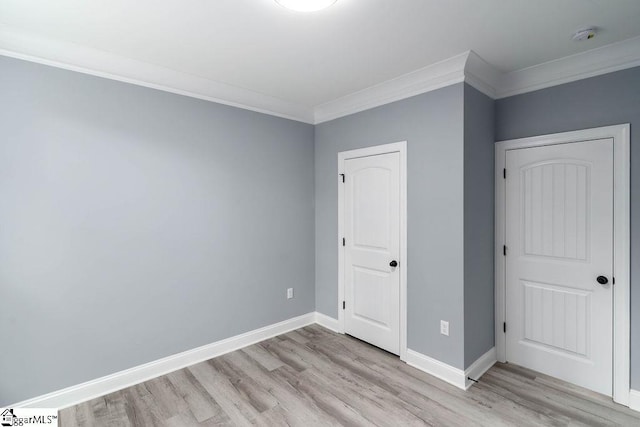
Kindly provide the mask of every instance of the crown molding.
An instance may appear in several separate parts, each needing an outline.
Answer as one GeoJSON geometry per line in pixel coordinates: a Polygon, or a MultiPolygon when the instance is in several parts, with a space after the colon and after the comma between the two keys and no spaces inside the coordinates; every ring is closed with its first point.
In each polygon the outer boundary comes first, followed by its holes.
{"type": "Polygon", "coordinates": [[[634,38],[611,44],[559,59],[520,70],[507,73],[502,75],[497,95],[497,99],[533,91],[596,76],[633,67],[640,65],[640,37],[634,38]]]}
{"type": "Polygon", "coordinates": [[[487,62],[473,51],[469,51],[464,71],[465,77],[465,82],[491,98],[495,99],[497,95],[500,86],[502,74],[492,65],[487,62]]]}
{"type": "Polygon", "coordinates": [[[0,55],[11,57],[142,86],[262,113],[307,123],[313,123],[313,112],[311,108],[307,108],[270,96],[246,89],[226,84],[152,64],[127,58],[104,51],[66,42],[47,39],[21,33],[6,27],[0,27],[0,55]]]}
{"type": "Polygon", "coordinates": [[[629,68],[640,65],[640,36],[524,69],[507,73],[503,73],[487,62],[473,51],[469,51],[446,60],[318,106],[315,110],[315,124],[320,123],[396,101],[463,81],[492,98],[497,99],[533,91],[629,68]]]}
{"type": "Polygon", "coordinates": [[[501,76],[497,69],[485,61],[473,51],[468,51],[448,59],[415,71],[320,105],[315,108],[315,123],[317,124],[407,98],[461,82],[466,82],[490,97],[496,98],[501,76]]]}
{"type": "Polygon", "coordinates": [[[502,73],[474,52],[469,51],[420,69],[311,108],[257,92],[159,66],[72,43],[47,39],[19,32],[7,27],[0,27],[0,55],[11,57],[142,86],[311,124],[317,124],[373,108],[461,82],[465,82],[492,98],[497,99],[533,91],[633,67],[640,66],[640,36],[563,58],[512,72],[502,73]]]}
{"type": "Polygon", "coordinates": [[[464,68],[469,52],[464,53],[387,81],[369,87],[359,91],[320,105],[315,108],[315,123],[317,124],[362,111],[427,92],[464,81],[464,68]]]}

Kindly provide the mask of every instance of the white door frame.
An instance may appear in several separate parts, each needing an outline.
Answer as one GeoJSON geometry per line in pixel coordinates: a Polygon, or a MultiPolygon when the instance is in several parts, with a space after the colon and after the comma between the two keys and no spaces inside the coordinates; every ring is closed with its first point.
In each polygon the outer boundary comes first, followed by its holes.
{"type": "Polygon", "coordinates": [[[345,292],[345,247],[341,244],[344,236],[344,214],[345,194],[343,181],[340,175],[344,174],[346,160],[363,157],[398,152],[400,156],[400,253],[398,259],[400,270],[400,359],[405,361],[407,350],[407,254],[407,141],[399,142],[363,148],[338,153],[338,236],[337,240],[338,248],[338,317],[340,332],[345,333],[345,319],[343,307],[345,292]]]}
{"type": "Polygon", "coordinates": [[[511,150],[609,138],[614,138],[614,233],[613,275],[615,279],[613,302],[613,401],[628,406],[630,393],[630,124],[619,125],[496,142],[495,147],[495,328],[497,360],[506,363],[506,336],[503,330],[506,312],[506,262],[503,252],[506,236],[506,186],[503,171],[506,166],[506,152],[511,150]]]}

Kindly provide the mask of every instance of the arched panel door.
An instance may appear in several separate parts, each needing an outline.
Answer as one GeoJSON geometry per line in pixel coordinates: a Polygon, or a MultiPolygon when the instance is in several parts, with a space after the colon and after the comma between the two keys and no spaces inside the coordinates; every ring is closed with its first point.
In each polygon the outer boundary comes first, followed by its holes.
{"type": "Polygon", "coordinates": [[[506,264],[506,330],[507,360],[610,396],[612,396],[613,290],[613,139],[596,140],[507,151],[506,216],[507,259],[506,264]]]}
{"type": "Polygon", "coordinates": [[[400,346],[400,269],[404,267],[399,263],[400,241],[400,155],[398,152],[345,160],[345,167],[345,267],[345,332],[395,354],[399,354],[400,346]]]}

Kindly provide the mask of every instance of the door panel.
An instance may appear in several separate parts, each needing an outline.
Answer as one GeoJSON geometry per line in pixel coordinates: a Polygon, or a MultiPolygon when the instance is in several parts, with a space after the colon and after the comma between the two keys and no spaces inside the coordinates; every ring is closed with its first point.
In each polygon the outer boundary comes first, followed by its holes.
{"type": "Polygon", "coordinates": [[[506,227],[507,241],[506,280],[507,360],[610,396],[612,392],[612,338],[613,290],[611,284],[613,265],[613,139],[598,140],[507,151],[507,222],[506,227]],[[611,282],[602,286],[595,279],[602,274],[611,282]]]}
{"type": "Polygon", "coordinates": [[[532,345],[539,345],[570,354],[588,357],[589,339],[591,334],[589,322],[588,309],[591,305],[591,293],[554,286],[546,284],[523,281],[524,291],[524,341],[532,345]]]}
{"type": "Polygon", "coordinates": [[[393,268],[389,265],[392,260],[398,260],[400,232],[400,159],[399,152],[345,160],[345,237],[346,241],[345,254],[345,331],[349,334],[396,354],[399,354],[400,270],[401,266],[393,268]]]}
{"type": "Polygon", "coordinates": [[[529,256],[545,256],[570,260],[586,261],[588,247],[587,236],[588,232],[587,223],[587,177],[591,175],[589,165],[555,161],[525,167],[522,172],[522,185],[525,196],[522,214],[523,220],[525,254],[529,256]]]}
{"type": "Polygon", "coordinates": [[[389,277],[389,273],[354,266],[353,283],[353,316],[359,320],[371,322],[380,327],[385,328],[390,324],[389,314],[388,299],[391,296],[388,288],[389,277]]]}

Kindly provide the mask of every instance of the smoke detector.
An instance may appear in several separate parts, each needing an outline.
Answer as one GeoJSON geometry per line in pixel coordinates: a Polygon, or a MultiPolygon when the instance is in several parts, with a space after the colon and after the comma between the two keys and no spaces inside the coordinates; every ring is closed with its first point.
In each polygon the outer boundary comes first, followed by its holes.
{"type": "Polygon", "coordinates": [[[596,28],[594,27],[589,27],[576,31],[572,37],[572,40],[577,41],[582,41],[591,39],[595,37],[596,33],[596,28]]]}

